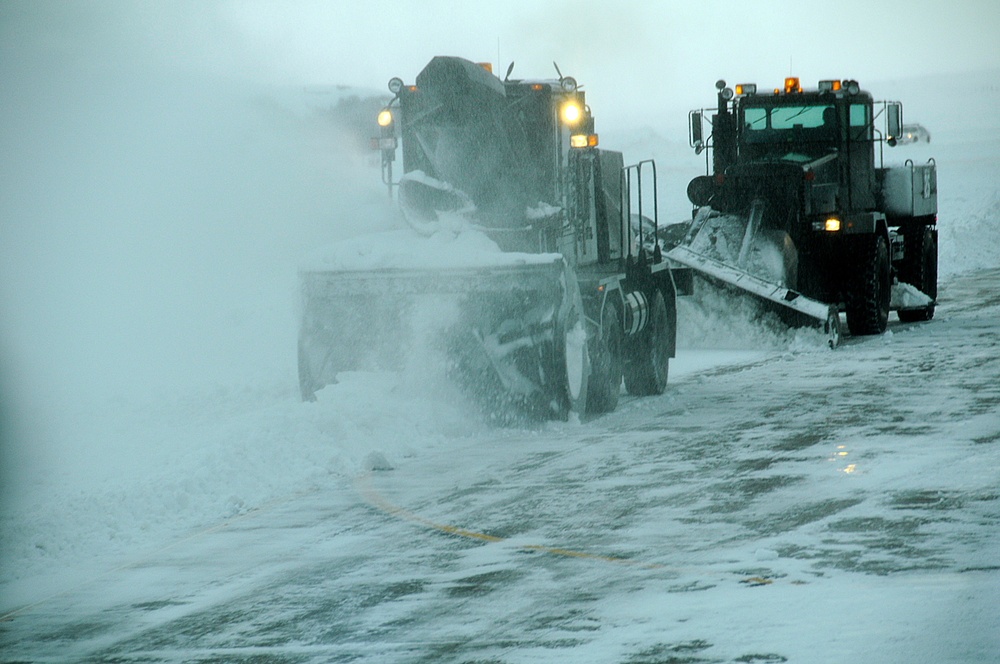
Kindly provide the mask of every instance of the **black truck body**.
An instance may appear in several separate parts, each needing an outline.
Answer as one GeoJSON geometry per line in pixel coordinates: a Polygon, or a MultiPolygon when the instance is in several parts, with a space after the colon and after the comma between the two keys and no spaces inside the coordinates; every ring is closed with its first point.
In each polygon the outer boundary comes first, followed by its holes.
{"type": "Polygon", "coordinates": [[[885,331],[890,309],[897,309],[902,320],[927,320],[933,316],[937,285],[937,187],[935,162],[886,167],[883,163],[883,145],[894,146],[902,131],[900,103],[877,102],[854,81],[821,81],[816,89],[803,91],[797,78],[788,78],[783,87],[761,93],[752,84],[738,85],[735,91],[718,81],[718,106],[710,116],[711,134],[705,139],[703,129],[709,111],[691,111],[691,145],[697,150],[712,148],[709,174],[692,179],[687,194],[697,210],[746,219],[746,243],[770,241],[783,257],[782,285],[794,294],[844,310],[852,334],[876,334],[885,331]],[[918,293],[907,299],[903,284],[913,287],[918,293]]]}

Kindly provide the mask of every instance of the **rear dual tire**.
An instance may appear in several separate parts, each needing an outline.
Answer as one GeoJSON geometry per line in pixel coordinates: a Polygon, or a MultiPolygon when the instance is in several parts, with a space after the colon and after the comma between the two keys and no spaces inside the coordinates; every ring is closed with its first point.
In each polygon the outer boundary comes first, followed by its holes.
{"type": "Polygon", "coordinates": [[[912,232],[904,234],[904,259],[900,268],[899,280],[917,288],[932,299],[931,304],[921,309],[898,310],[897,314],[901,322],[918,322],[931,320],[935,312],[935,301],[937,297],[937,285],[938,253],[935,232],[928,228],[919,228],[912,232]]]}
{"type": "Polygon", "coordinates": [[[671,320],[663,293],[657,288],[651,302],[647,327],[626,345],[626,359],[624,367],[624,379],[626,388],[629,394],[637,396],[649,396],[662,394],[666,388],[668,380],[671,339],[673,333],[671,320]]]}

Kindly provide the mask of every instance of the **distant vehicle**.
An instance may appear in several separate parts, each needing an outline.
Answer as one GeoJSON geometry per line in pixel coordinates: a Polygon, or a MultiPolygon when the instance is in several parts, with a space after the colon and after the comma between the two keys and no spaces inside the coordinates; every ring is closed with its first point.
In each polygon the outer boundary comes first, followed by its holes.
{"type": "Polygon", "coordinates": [[[897,141],[901,144],[907,144],[921,142],[921,141],[929,143],[931,139],[929,131],[920,124],[904,124],[902,130],[902,134],[897,141]]]}

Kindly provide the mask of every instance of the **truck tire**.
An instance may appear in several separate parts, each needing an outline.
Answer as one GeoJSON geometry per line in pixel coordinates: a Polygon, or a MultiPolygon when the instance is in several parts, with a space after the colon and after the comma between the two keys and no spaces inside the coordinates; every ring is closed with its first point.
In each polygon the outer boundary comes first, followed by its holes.
{"type": "Polygon", "coordinates": [[[888,246],[884,234],[876,233],[860,239],[862,243],[858,248],[857,261],[849,278],[848,291],[846,295],[846,315],[848,327],[852,335],[868,335],[884,333],[887,327],[890,308],[891,286],[891,276],[888,246]]]}
{"type": "MultiPolygon", "coordinates": [[[[900,267],[899,280],[915,287],[936,301],[937,296],[937,280],[938,254],[935,233],[929,228],[921,227],[912,232],[904,235],[904,259],[900,267]]],[[[902,322],[915,322],[932,320],[935,310],[935,301],[923,309],[898,310],[897,315],[902,322]]]]}
{"type": "Polygon", "coordinates": [[[600,330],[600,339],[595,339],[589,344],[591,361],[591,374],[588,386],[587,409],[588,413],[602,413],[613,412],[618,404],[624,369],[623,349],[624,343],[624,332],[617,308],[612,302],[608,302],[605,307],[600,330]]]}
{"type": "Polygon", "coordinates": [[[629,394],[637,396],[661,395],[667,387],[670,353],[670,341],[672,333],[670,319],[662,292],[656,288],[650,308],[650,316],[646,328],[641,332],[628,344],[624,372],[625,385],[629,394]]]}

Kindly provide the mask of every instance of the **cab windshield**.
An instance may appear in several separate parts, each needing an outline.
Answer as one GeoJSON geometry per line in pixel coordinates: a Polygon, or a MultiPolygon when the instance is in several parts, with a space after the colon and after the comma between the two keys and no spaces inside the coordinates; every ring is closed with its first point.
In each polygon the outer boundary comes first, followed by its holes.
{"type": "Polygon", "coordinates": [[[838,110],[832,103],[801,105],[745,106],[740,110],[742,124],[741,139],[742,148],[740,154],[745,159],[775,158],[794,161],[807,161],[826,154],[838,144],[838,110]]]}
{"type": "Polygon", "coordinates": [[[743,113],[745,133],[748,140],[763,140],[770,132],[775,131],[795,129],[812,129],[825,127],[834,128],[836,121],[836,112],[833,105],[810,105],[806,106],[781,106],[768,108],[760,107],[745,108],[743,113]]]}
{"type": "Polygon", "coordinates": [[[833,104],[825,103],[794,105],[753,106],[744,105],[739,111],[742,124],[741,141],[744,145],[757,145],[762,150],[767,150],[766,145],[785,145],[795,143],[810,151],[827,149],[841,137],[840,123],[847,122],[847,140],[854,142],[873,141],[872,111],[871,104],[861,101],[840,109],[833,104]]]}

